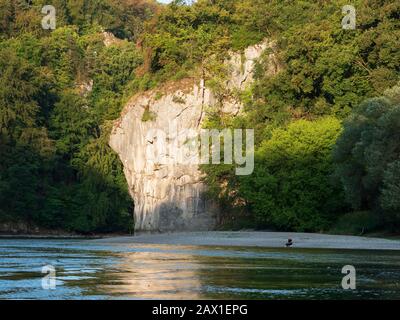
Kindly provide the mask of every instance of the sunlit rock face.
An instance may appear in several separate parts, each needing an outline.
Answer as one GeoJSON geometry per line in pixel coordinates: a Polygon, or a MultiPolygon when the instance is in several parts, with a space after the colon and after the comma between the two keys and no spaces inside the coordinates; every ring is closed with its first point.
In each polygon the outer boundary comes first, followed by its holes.
{"type": "MultiPolygon", "coordinates": [[[[111,147],[119,154],[135,206],[134,214],[136,231],[154,231],[158,232],[177,231],[198,231],[209,230],[215,227],[219,208],[204,196],[206,189],[202,181],[202,175],[199,170],[198,163],[188,147],[188,135],[199,133],[208,107],[216,104],[216,99],[204,80],[186,80],[166,84],[161,88],[136,95],[127,104],[119,120],[115,122],[110,141],[111,147]],[[165,133],[165,139],[160,140],[159,132],[165,133]],[[158,155],[157,159],[154,158],[154,153],[158,155]]],[[[248,48],[243,54],[232,53],[227,61],[229,80],[225,86],[230,90],[234,89],[243,90],[253,81],[253,72],[256,61],[267,47],[273,47],[268,42],[248,48]]],[[[234,115],[241,111],[242,105],[232,97],[223,102],[222,111],[234,115]]]]}

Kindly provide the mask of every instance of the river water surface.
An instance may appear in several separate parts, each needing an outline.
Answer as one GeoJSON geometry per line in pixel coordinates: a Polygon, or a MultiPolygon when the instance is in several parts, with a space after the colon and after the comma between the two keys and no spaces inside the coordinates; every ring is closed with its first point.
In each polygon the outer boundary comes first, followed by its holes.
{"type": "Polygon", "coordinates": [[[400,299],[400,251],[337,250],[315,249],[277,249],[229,247],[154,245],[100,243],[84,240],[0,240],[0,299],[361,299],[400,299]],[[357,269],[357,290],[343,290],[341,284],[343,275],[341,271],[344,265],[352,265],[357,269]],[[52,265],[56,271],[56,288],[51,290],[42,288],[42,268],[47,265],[52,265]]]}

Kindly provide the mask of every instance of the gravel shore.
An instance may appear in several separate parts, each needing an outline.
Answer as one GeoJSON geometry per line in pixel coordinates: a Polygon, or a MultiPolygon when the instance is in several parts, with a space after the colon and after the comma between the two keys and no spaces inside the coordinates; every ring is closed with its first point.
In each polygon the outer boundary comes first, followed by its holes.
{"type": "Polygon", "coordinates": [[[132,237],[120,237],[91,240],[102,243],[129,244],[159,244],[182,245],[194,245],[227,246],[260,247],[279,248],[284,247],[288,239],[293,239],[293,247],[298,248],[321,248],[344,249],[360,249],[383,250],[400,250],[400,240],[391,240],[376,238],[319,234],[278,232],[246,232],[242,231],[238,232],[212,232],[191,232],[179,233],[157,234],[143,234],[132,237]]]}

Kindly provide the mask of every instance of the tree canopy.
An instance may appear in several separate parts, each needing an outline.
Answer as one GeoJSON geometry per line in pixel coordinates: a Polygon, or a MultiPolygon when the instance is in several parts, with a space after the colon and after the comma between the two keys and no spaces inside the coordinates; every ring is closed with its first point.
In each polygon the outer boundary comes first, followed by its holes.
{"type": "Polygon", "coordinates": [[[341,25],[343,7],[348,1],[214,0],[199,0],[194,3],[177,0],[168,5],[161,5],[151,0],[0,0],[0,220],[26,221],[49,228],[58,228],[85,233],[128,230],[132,225],[132,202],[128,193],[121,162],[107,144],[113,120],[118,118],[124,104],[133,94],[156,86],[162,82],[188,77],[205,77],[207,85],[218,95],[223,93],[227,73],[223,65],[229,51],[240,51],[267,38],[274,46],[257,62],[254,85],[238,95],[245,108],[237,117],[226,116],[220,109],[220,105],[210,106],[210,114],[203,126],[213,128],[254,128],[256,135],[256,174],[241,178],[235,176],[233,165],[202,166],[210,193],[231,213],[246,212],[256,227],[270,226],[281,229],[324,231],[346,211],[368,210],[377,214],[389,225],[399,226],[400,153],[398,83],[400,79],[400,1],[362,0],[353,1],[357,16],[356,30],[344,30],[341,25]],[[57,29],[42,30],[42,6],[50,4],[57,8],[57,29]],[[276,75],[267,71],[276,63],[276,75]],[[113,37],[111,43],[104,42],[107,35],[113,37]],[[272,52],[275,62],[269,59],[272,52]]]}
{"type": "Polygon", "coordinates": [[[386,92],[385,96],[366,100],[357,108],[345,123],[343,133],[337,143],[334,160],[337,166],[336,172],[343,185],[346,192],[346,198],[355,210],[374,210],[391,224],[399,224],[399,216],[400,208],[398,200],[399,183],[400,139],[400,87],[396,86],[386,92]]]}

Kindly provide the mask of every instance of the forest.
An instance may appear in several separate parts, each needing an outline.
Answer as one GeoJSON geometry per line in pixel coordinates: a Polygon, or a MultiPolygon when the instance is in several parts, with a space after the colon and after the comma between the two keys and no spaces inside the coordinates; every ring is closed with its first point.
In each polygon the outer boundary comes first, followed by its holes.
{"type": "Polygon", "coordinates": [[[22,221],[51,229],[57,228],[78,233],[130,232],[132,225],[133,203],[127,189],[122,164],[108,144],[111,127],[130,97],[166,82],[205,75],[216,94],[223,94],[226,72],[222,65],[228,51],[241,51],[266,39],[274,41],[280,70],[273,78],[266,73],[270,64],[267,51],[257,64],[254,84],[247,91],[238,93],[245,109],[238,117],[227,117],[214,105],[203,126],[215,128],[254,128],[256,133],[255,172],[249,176],[236,176],[234,165],[202,166],[210,197],[216,199],[223,209],[221,229],[246,228],[360,234],[377,231],[396,232],[400,231],[400,2],[396,0],[355,0],[357,23],[355,31],[342,29],[342,8],[348,1],[298,0],[198,0],[192,4],[179,0],[164,6],[151,0],[0,0],[0,222],[22,221]],[[41,11],[43,5],[53,5],[57,10],[56,30],[43,30],[41,23],[44,16],[41,11]],[[112,34],[114,41],[109,46],[104,43],[104,34],[112,34]]]}

